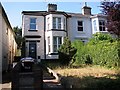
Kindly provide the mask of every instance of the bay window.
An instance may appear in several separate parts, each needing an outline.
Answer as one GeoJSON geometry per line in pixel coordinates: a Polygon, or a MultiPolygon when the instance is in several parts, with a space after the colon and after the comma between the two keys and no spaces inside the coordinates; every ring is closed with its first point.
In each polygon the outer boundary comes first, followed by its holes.
{"type": "Polygon", "coordinates": [[[105,21],[103,20],[99,20],[99,30],[101,31],[105,31],[105,21]]]}
{"type": "Polygon", "coordinates": [[[61,29],[61,17],[53,17],[53,29],[61,29]]]}
{"type": "Polygon", "coordinates": [[[62,37],[58,36],[54,36],[53,39],[53,52],[57,52],[57,51],[60,47],[62,43],[62,37]]]}

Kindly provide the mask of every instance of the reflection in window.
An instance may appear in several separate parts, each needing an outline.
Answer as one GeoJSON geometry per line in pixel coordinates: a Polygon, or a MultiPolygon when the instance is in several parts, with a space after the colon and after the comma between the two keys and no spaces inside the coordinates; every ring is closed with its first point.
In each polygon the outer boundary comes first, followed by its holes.
{"type": "Polygon", "coordinates": [[[77,22],[78,24],[78,31],[83,31],[83,21],[79,21],[77,22]]]}
{"type": "Polygon", "coordinates": [[[30,30],[36,30],[36,18],[30,18],[30,30]]]}
{"type": "Polygon", "coordinates": [[[99,30],[101,31],[105,31],[105,21],[103,20],[99,20],[99,30]]]}
{"type": "Polygon", "coordinates": [[[53,29],[61,29],[61,18],[59,17],[53,17],[53,29]]]}
{"type": "Polygon", "coordinates": [[[57,51],[61,45],[62,43],[62,37],[56,36],[54,36],[53,39],[53,52],[57,52],[57,51]]]}

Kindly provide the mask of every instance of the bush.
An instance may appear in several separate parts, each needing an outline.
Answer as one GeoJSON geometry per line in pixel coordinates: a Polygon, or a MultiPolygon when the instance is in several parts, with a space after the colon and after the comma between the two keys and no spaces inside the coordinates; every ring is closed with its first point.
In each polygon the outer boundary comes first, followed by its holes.
{"type": "Polygon", "coordinates": [[[76,48],[72,47],[71,42],[67,37],[65,39],[64,37],[64,41],[63,46],[62,44],[58,51],[59,55],[59,58],[62,65],[68,65],[72,59],[76,52],[76,48]]]}
{"type": "Polygon", "coordinates": [[[77,49],[76,58],[75,56],[76,61],[75,64],[91,64],[104,66],[109,67],[118,67],[119,63],[119,58],[118,49],[119,47],[117,45],[117,40],[112,39],[113,38],[109,35],[107,34],[103,34],[100,33],[93,35],[93,39],[92,37],[89,42],[87,44],[83,44],[81,41],[75,41],[71,44],[77,49]],[[112,40],[112,42],[110,41],[112,40]]]}

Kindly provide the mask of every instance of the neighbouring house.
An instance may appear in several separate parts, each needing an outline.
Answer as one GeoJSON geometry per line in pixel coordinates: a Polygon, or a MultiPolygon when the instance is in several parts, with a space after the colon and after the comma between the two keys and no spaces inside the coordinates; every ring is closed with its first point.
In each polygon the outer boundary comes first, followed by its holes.
{"type": "Polygon", "coordinates": [[[10,65],[11,65],[14,59],[15,54],[16,56],[17,49],[17,45],[14,37],[15,33],[13,31],[9,21],[6,13],[2,5],[1,4],[0,2],[0,72],[8,70],[9,66],[10,65]]]}
{"type": "Polygon", "coordinates": [[[58,55],[57,50],[63,42],[64,37],[68,36],[71,41],[78,40],[80,40],[84,42],[87,42],[89,38],[91,38],[93,33],[100,32],[107,32],[106,29],[105,25],[106,21],[106,17],[105,15],[97,14],[95,15],[91,13],[91,8],[86,5],[82,8],[82,13],[71,13],[63,11],[58,11],[57,9],[57,5],[55,4],[48,4],[48,10],[46,11],[23,11],[22,14],[22,35],[25,39],[25,56],[29,56],[34,58],[38,60],[39,59],[58,59],[58,55]]]}

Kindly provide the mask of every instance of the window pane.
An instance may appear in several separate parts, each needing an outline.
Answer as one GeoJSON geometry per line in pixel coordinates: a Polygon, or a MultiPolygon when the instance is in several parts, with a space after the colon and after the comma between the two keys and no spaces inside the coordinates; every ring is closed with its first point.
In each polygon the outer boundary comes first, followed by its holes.
{"type": "Polygon", "coordinates": [[[30,24],[30,29],[36,30],[36,24],[30,24]]]}
{"type": "Polygon", "coordinates": [[[99,25],[99,30],[102,31],[102,27],[100,26],[99,25]]]}
{"type": "Polygon", "coordinates": [[[62,44],[62,38],[60,37],[58,37],[58,44],[62,44]]]}
{"type": "Polygon", "coordinates": [[[53,45],[53,52],[57,52],[57,45],[53,45]]]}
{"type": "Polygon", "coordinates": [[[83,31],[83,27],[78,27],[78,31],[83,31]]]}
{"type": "Polygon", "coordinates": [[[57,45],[57,37],[53,37],[53,44],[56,45],[57,45]]]}
{"type": "Polygon", "coordinates": [[[53,28],[56,29],[56,19],[57,18],[53,17],[53,28]]]}
{"type": "Polygon", "coordinates": [[[61,29],[61,24],[58,24],[58,29],[61,29]]]}
{"type": "Polygon", "coordinates": [[[30,18],[30,23],[36,23],[36,18],[30,18]]]}
{"type": "Polygon", "coordinates": [[[58,18],[58,29],[61,29],[61,18],[58,18]]]}
{"type": "Polygon", "coordinates": [[[78,21],[78,26],[83,26],[82,21],[78,21]]]}

